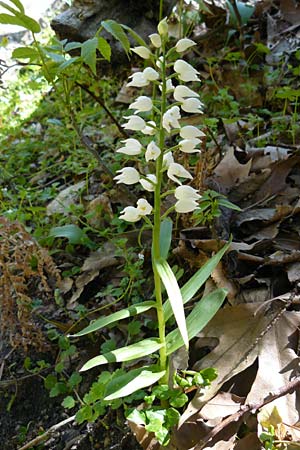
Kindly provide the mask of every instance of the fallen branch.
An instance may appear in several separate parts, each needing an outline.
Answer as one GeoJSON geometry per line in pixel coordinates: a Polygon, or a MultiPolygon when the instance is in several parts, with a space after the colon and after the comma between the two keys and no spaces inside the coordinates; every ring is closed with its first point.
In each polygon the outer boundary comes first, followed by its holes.
{"type": "Polygon", "coordinates": [[[226,427],[233,422],[236,422],[242,418],[247,412],[255,411],[277,399],[290,393],[293,393],[300,385],[300,377],[296,377],[293,381],[289,382],[287,385],[283,386],[273,393],[271,393],[260,402],[256,404],[243,405],[239,411],[231,415],[225,419],[219,424],[212,429],[209,434],[196,445],[192,450],[203,450],[209,441],[212,439],[226,427]]]}
{"type": "Polygon", "coordinates": [[[39,436],[38,436],[23,446],[18,449],[19,450],[26,450],[41,443],[42,442],[49,439],[53,433],[67,424],[75,420],[75,415],[73,416],[68,418],[56,424],[49,428],[46,432],[39,436]]]}

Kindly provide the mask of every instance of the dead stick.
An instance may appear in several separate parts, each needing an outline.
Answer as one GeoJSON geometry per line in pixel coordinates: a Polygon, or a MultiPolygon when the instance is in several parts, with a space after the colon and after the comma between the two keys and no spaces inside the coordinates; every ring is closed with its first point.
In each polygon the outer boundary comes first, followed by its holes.
{"type": "Polygon", "coordinates": [[[205,448],[206,444],[227,426],[232,422],[236,422],[244,416],[248,412],[253,410],[257,410],[276,399],[293,392],[300,386],[300,377],[297,377],[286,385],[280,388],[272,394],[270,394],[260,402],[256,404],[243,405],[239,411],[231,415],[225,419],[218,425],[213,428],[210,433],[195,446],[193,450],[201,450],[205,448]]]}
{"type": "Polygon", "coordinates": [[[58,430],[58,429],[71,422],[75,420],[75,415],[73,416],[68,418],[56,424],[49,428],[46,432],[39,436],[38,436],[23,446],[18,449],[19,450],[25,450],[29,449],[29,448],[39,444],[47,439],[51,437],[51,434],[58,430]]]}

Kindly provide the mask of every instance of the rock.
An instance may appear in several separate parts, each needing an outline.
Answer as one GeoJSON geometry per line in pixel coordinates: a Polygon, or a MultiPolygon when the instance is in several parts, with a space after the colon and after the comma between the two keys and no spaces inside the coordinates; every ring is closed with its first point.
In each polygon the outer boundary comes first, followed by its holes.
{"type": "Polygon", "coordinates": [[[59,213],[59,214],[68,215],[69,213],[69,207],[73,204],[79,203],[80,192],[86,186],[86,181],[81,181],[74,185],[68,187],[60,192],[55,199],[50,202],[47,206],[47,215],[51,215],[59,213]]]}
{"type": "MultiPolygon", "coordinates": [[[[99,28],[102,20],[112,19],[130,27],[145,39],[150,34],[156,31],[156,27],[158,20],[159,4],[159,0],[145,0],[141,2],[134,0],[110,0],[109,2],[105,0],[75,0],[73,6],[53,19],[51,25],[54,30],[60,39],[65,39],[82,42],[93,37],[99,28]]],[[[129,62],[120,44],[109,34],[104,31],[101,34],[109,41],[112,47],[112,65],[118,65],[129,62]]],[[[170,13],[177,0],[164,0],[164,16],[170,13]]]]}

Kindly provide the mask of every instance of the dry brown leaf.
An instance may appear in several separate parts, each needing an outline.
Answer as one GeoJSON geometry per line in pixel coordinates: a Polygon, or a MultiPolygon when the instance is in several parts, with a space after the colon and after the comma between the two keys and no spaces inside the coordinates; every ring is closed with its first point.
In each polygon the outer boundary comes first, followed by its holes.
{"type": "Polygon", "coordinates": [[[285,20],[292,24],[298,24],[300,21],[300,7],[299,3],[293,0],[281,0],[280,3],[280,9],[283,16],[285,20]]]}
{"type": "MultiPolygon", "coordinates": [[[[300,312],[285,312],[275,323],[259,343],[258,347],[259,349],[258,370],[256,378],[248,395],[246,400],[246,404],[257,403],[271,392],[275,391],[284,386],[293,378],[298,367],[298,359],[296,354],[292,337],[300,325],[300,312]]],[[[299,410],[297,410],[296,397],[296,392],[292,392],[294,393],[278,398],[268,405],[269,408],[276,406],[283,422],[288,425],[294,425],[299,419],[299,410]]],[[[300,438],[300,431],[297,437],[300,438]]]]}
{"type": "MultiPolygon", "coordinates": [[[[205,337],[214,337],[219,339],[219,345],[210,353],[195,364],[194,369],[199,370],[204,367],[214,367],[217,371],[218,377],[205,392],[200,394],[197,392],[184,413],[181,420],[181,424],[191,416],[201,409],[218,391],[225,382],[251,365],[258,355],[258,350],[257,345],[268,327],[272,324],[273,320],[277,317],[282,308],[282,302],[276,301],[271,303],[242,304],[224,308],[218,312],[203,331],[201,335],[205,337]]],[[[201,348],[201,338],[198,342],[198,348],[201,348]]]]}
{"type": "Polygon", "coordinates": [[[224,157],[218,165],[215,170],[214,180],[224,188],[228,192],[232,187],[241,183],[248,177],[252,163],[251,160],[244,164],[240,164],[236,158],[234,152],[234,148],[230,147],[226,153],[224,157]]]}
{"type": "Polygon", "coordinates": [[[261,450],[261,443],[258,438],[257,433],[251,432],[253,433],[248,433],[246,436],[241,439],[239,439],[234,448],[234,450],[261,450]]]}
{"type": "Polygon", "coordinates": [[[300,262],[296,262],[289,265],[288,266],[287,270],[288,278],[291,283],[294,282],[298,282],[300,279],[300,262]]]}
{"type": "Polygon", "coordinates": [[[201,410],[200,415],[203,419],[208,420],[224,418],[236,412],[240,409],[241,404],[244,402],[244,398],[235,395],[227,392],[220,392],[204,406],[201,410]]]}
{"type": "Polygon", "coordinates": [[[238,289],[234,282],[227,277],[225,272],[223,268],[223,264],[224,263],[220,262],[211,274],[211,277],[215,283],[218,288],[223,288],[227,290],[228,291],[227,296],[227,298],[230,304],[234,304],[235,303],[235,299],[238,292],[238,289]]]}
{"type": "Polygon", "coordinates": [[[230,441],[220,441],[211,447],[206,447],[202,450],[233,450],[235,445],[234,442],[230,441]]]}

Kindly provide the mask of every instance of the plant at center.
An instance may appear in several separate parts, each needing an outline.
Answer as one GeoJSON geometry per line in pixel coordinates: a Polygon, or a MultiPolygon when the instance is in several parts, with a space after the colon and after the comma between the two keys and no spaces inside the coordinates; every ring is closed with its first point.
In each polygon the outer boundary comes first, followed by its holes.
{"type": "Polygon", "coordinates": [[[188,184],[193,178],[188,169],[176,161],[177,157],[183,155],[186,162],[189,154],[200,153],[199,147],[203,133],[197,127],[189,125],[180,126],[181,113],[198,114],[202,112],[202,105],[198,93],[186,85],[191,82],[199,82],[198,72],[182,58],[182,54],[195,44],[192,40],[185,38],[178,41],[175,46],[169,49],[168,22],[164,19],[158,24],[158,32],[149,36],[151,43],[150,47],[140,39],[141,45],[131,50],[149,63],[145,69],[130,76],[130,80],[127,86],[137,88],[152,87],[153,96],[140,95],[129,107],[132,113],[125,117],[124,129],[134,131],[134,137],[130,137],[122,141],[123,146],[116,150],[127,158],[128,164],[116,173],[115,182],[130,185],[139,183],[145,194],[138,199],[135,205],[129,205],[120,213],[120,219],[134,223],[143,219],[145,226],[152,229],[152,263],[154,282],[154,299],[133,305],[107,316],[99,318],[74,336],[81,336],[107,326],[116,324],[121,320],[143,313],[152,308],[156,311],[157,323],[157,336],[144,339],[136,343],[102,354],[91,359],[82,367],[82,371],[104,364],[115,362],[125,362],[151,356],[153,364],[126,371],[118,368],[101,388],[98,396],[87,397],[86,401],[88,408],[84,417],[91,421],[97,412],[93,410],[98,401],[102,404],[111,402],[157,383],[162,386],[168,385],[174,374],[169,375],[169,360],[171,355],[182,346],[188,349],[190,339],[196,336],[218,310],[225,298],[226,290],[219,289],[207,295],[195,304],[190,314],[185,318],[184,304],[191,300],[207,279],[227,249],[227,245],[214,256],[180,288],[167,259],[172,238],[172,226],[171,213],[189,213],[198,209],[200,196],[197,190],[188,184]],[[174,316],[177,327],[167,334],[167,321],[174,316]],[[170,206],[166,207],[164,201],[166,197],[173,199],[170,206]],[[134,158],[140,163],[134,167],[134,158]]]}

